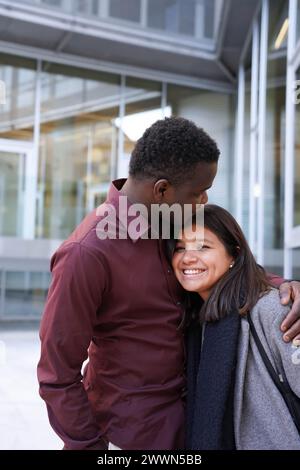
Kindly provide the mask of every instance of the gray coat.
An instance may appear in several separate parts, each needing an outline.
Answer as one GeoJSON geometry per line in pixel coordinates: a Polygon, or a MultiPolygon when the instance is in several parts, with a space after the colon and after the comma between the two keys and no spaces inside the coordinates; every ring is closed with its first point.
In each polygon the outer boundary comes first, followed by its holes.
{"type": "MultiPolygon", "coordinates": [[[[238,348],[238,358],[234,396],[234,425],[236,449],[279,449],[300,450],[300,436],[294,424],[284,401],[266,369],[249,330],[249,325],[246,319],[242,319],[238,348]]],[[[293,391],[300,397],[300,347],[297,348],[290,343],[284,343],[280,329],[280,324],[285,317],[289,308],[281,305],[278,291],[274,289],[260,299],[251,312],[252,319],[260,340],[273,364],[280,373],[283,369],[293,391]]]]}

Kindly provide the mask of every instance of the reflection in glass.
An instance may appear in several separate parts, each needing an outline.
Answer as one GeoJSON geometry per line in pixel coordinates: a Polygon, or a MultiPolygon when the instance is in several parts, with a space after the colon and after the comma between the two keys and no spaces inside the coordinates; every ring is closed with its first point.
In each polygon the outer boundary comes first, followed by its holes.
{"type": "Polygon", "coordinates": [[[218,22],[221,6],[221,2],[216,2],[212,0],[148,0],[148,9],[147,11],[148,27],[176,34],[182,34],[188,36],[195,36],[199,38],[213,39],[216,31],[216,26],[218,22]]]}
{"type": "Polygon", "coordinates": [[[264,198],[264,238],[265,258],[264,267],[270,271],[282,275],[283,257],[284,215],[284,166],[286,119],[285,115],[286,103],[286,48],[287,34],[282,34],[284,31],[283,25],[288,15],[288,3],[282,0],[278,2],[270,2],[270,12],[269,45],[270,53],[273,49],[282,52],[275,55],[269,54],[267,68],[267,88],[266,111],[265,153],[264,198]]]}
{"type": "Polygon", "coordinates": [[[125,115],[122,121],[116,120],[117,126],[122,128],[123,132],[123,150],[119,152],[118,165],[118,178],[127,177],[129,161],[131,154],[137,140],[141,137],[145,130],[157,120],[164,117],[161,107],[161,84],[158,82],[154,82],[147,80],[132,78],[126,78],[125,99],[125,115]]]}
{"type": "Polygon", "coordinates": [[[298,248],[292,250],[293,268],[293,270],[292,279],[299,280],[300,278],[300,248],[298,248]]]}
{"type": "Polygon", "coordinates": [[[42,312],[48,289],[50,278],[50,274],[46,272],[34,272],[8,271],[4,273],[4,308],[3,315],[12,319],[15,317],[22,317],[26,318],[31,317],[39,318],[42,312]]]}
{"type": "Polygon", "coordinates": [[[0,151],[0,236],[22,236],[23,206],[23,192],[25,161],[25,155],[12,152],[8,152],[0,151]]]}
{"type": "Polygon", "coordinates": [[[130,21],[138,23],[140,22],[140,16],[141,0],[110,0],[110,16],[118,19],[130,21]]]}
{"type": "Polygon", "coordinates": [[[99,201],[105,197],[109,181],[114,177],[117,142],[117,129],[114,121],[119,112],[120,93],[119,78],[108,74],[93,73],[78,69],[48,65],[42,77],[41,131],[39,169],[37,221],[36,233],[38,237],[61,239],[66,238],[90,210],[94,209],[99,201]]]}
{"type": "Polygon", "coordinates": [[[5,104],[1,104],[0,123],[0,138],[5,138],[27,140],[31,140],[33,136],[34,110],[35,90],[35,78],[36,74],[35,70],[36,66],[35,61],[0,54],[0,79],[4,82],[6,91],[5,95],[5,104]]]}
{"type": "Polygon", "coordinates": [[[233,184],[234,146],[233,139],[234,117],[233,98],[230,94],[225,94],[203,90],[197,90],[174,85],[168,85],[168,89],[167,103],[171,107],[172,115],[179,116],[192,120],[200,127],[204,129],[216,142],[221,152],[221,156],[218,167],[218,172],[214,182],[213,187],[208,193],[209,202],[219,204],[227,209],[231,210],[233,201],[233,184]]]}
{"type": "Polygon", "coordinates": [[[269,46],[270,50],[278,50],[287,47],[287,41],[289,25],[288,10],[288,2],[285,0],[281,0],[274,2],[270,2],[269,30],[269,46]]]}

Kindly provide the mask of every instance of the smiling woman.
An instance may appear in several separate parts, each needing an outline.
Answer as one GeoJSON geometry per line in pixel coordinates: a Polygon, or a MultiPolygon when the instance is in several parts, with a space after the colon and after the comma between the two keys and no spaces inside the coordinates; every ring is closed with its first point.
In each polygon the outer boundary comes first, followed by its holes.
{"type": "Polygon", "coordinates": [[[175,246],[172,263],[178,281],[189,292],[193,292],[203,299],[198,312],[195,307],[187,328],[188,388],[187,411],[187,449],[197,450],[270,449],[300,449],[300,442],[294,410],[283,402],[284,394],[264,365],[261,350],[253,347],[253,334],[263,344],[270,361],[276,366],[275,376],[292,389],[297,398],[300,394],[300,367],[292,346],[283,342],[279,326],[288,311],[281,305],[278,291],[270,287],[264,270],[257,265],[239,225],[227,211],[218,206],[207,205],[204,211],[204,236],[200,245],[192,229],[198,230],[198,226],[194,223],[182,233],[175,246]],[[251,321],[251,334],[247,320],[251,321]]]}

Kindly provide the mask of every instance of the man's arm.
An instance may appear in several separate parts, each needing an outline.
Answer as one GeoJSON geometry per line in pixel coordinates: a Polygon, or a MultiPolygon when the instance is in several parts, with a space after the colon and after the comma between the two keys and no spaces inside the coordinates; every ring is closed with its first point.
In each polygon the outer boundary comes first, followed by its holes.
{"type": "Polygon", "coordinates": [[[106,280],[107,276],[101,262],[89,250],[77,243],[72,243],[58,250],[52,260],[52,272],[53,276],[49,291],[40,329],[41,347],[41,356],[38,366],[38,377],[40,385],[40,395],[46,402],[50,424],[65,443],[65,449],[102,449],[106,447],[101,439],[101,431],[97,425],[93,416],[86,392],[82,383],[81,367],[88,355],[87,350],[90,343],[97,314],[102,299],[102,295],[106,288],[106,280]]]}
{"type": "Polygon", "coordinates": [[[284,333],[284,341],[288,342],[292,340],[295,346],[300,346],[300,281],[292,281],[290,282],[284,282],[280,287],[280,293],[281,301],[282,305],[287,305],[289,302],[293,301],[292,307],[290,311],[285,319],[281,325],[281,329],[284,333]]]}

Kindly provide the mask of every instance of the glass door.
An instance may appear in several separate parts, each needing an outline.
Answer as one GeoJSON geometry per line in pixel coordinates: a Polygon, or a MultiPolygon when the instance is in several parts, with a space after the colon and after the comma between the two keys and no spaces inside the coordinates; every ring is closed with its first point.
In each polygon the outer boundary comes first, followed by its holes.
{"type": "Polygon", "coordinates": [[[27,142],[13,141],[6,139],[0,139],[0,237],[10,237],[33,238],[34,228],[35,199],[33,193],[35,181],[33,173],[33,154],[32,145],[27,142]]]}

